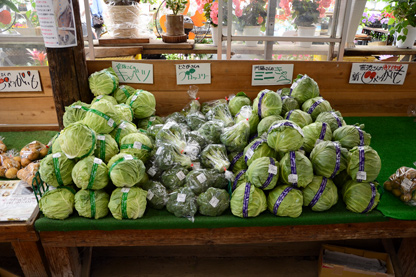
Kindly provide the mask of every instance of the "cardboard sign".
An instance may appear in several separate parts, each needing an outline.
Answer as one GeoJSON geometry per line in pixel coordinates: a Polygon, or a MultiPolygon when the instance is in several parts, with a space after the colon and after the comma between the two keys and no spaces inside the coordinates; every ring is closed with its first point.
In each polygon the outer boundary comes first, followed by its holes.
{"type": "Polygon", "coordinates": [[[379,84],[386,85],[384,84],[397,85],[403,85],[407,73],[408,65],[406,64],[392,64],[370,63],[353,63],[352,66],[349,83],[354,84],[379,84]]]}
{"type": "Polygon", "coordinates": [[[198,64],[176,64],[176,73],[177,85],[181,85],[202,84],[211,84],[211,63],[200,63],[198,64]]]}
{"type": "Polygon", "coordinates": [[[253,65],[252,70],[252,86],[278,85],[292,84],[294,64],[265,64],[263,65],[253,65]]]}
{"type": "Polygon", "coordinates": [[[42,91],[41,83],[38,70],[9,70],[7,71],[0,71],[0,92],[23,92],[42,91]]]}
{"type": "Polygon", "coordinates": [[[153,84],[153,64],[135,63],[112,62],[112,67],[116,73],[119,78],[119,83],[136,83],[153,84]]]}

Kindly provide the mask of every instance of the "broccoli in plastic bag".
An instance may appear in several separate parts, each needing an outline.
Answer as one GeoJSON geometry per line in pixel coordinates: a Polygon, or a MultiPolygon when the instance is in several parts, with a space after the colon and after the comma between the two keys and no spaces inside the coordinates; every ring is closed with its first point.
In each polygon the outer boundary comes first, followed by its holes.
{"type": "Polygon", "coordinates": [[[198,207],[195,194],[187,187],[183,187],[176,190],[169,195],[169,199],[166,206],[168,211],[173,214],[177,217],[184,217],[194,221],[194,216],[198,209],[198,207]]]}
{"type": "Polygon", "coordinates": [[[207,119],[210,120],[218,120],[223,122],[226,127],[232,126],[234,124],[234,120],[228,107],[227,104],[219,104],[214,107],[207,113],[206,114],[207,119]]]}
{"type": "Polygon", "coordinates": [[[207,172],[207,174],[210,179],[212,186],[212,187],[222,189],[228,188],[227,187],[229,183],[229,180],[226,178],[225,173],[222,173],[218,172],[214,169],[208,169],[207,172]]]}
{"type": "Polygon", "coordinates": [[[158,145],[163,144],[169,144],[173,146],[176,150],[178,152],[182,154],[184,150],[186,145],[186,141],[185,134],[181,128],[177,123],[173,122],[167,122],[163,127],[157,134],[156,137],[156,142],[158,145]]]}
{"type": "Polygon", "coordinates": [[[224,145],[220,144],[211,144],[204,148],[204,149],[201,153],[201,160],[203,165],[209,168],[213,168],[217,170],[219,172],[223,172],[227,170],[230,164],[229,160],[228,159],[226,149],[224,145]]]}
{"type": "Polygon", "coordinates": [[[192,130],[196,130],[200,128],[207,120],[203,113],[202,113],[198,111],[196,112],[188,113],[186,117],[186,120],[187,124],[191,129],[192,130]]]}
{"type": "Polygon", "coordinates": [[[227,191],[223,189],[213,188],[209,188],[207,191],[199,195],[197,199],[199,213],[203,215],[210,216],[218,216],[222,214],[225,210],[229,208],[229,195],[227,191]]]}
{"type": "Polygon", "coordinates": [[[219,121],[208,121],[202,125],[197,131],[203,137],[204,137],[207,142],[207,143],[212,144],[220,143],[220,137],[223,130],[224,126],[223,122],[219,121]]]}
{"type": "Polygon", "coordinates": [[[186,181],[186,176],[188,175],[189,171],[188,169],[180,166],[174,166],[174,167],[167,170],[162,173],[161,178],[162,183],[170,190],[174,190],[180,187],[183,187],[186,181]]]}
{"type": "Polygon", "coordinates": [[[220,104],[227,104],[227,100],[225,99],[219,99],[215,100],[209,101],[202,103],[201,108],[201,112],[206,115],[211,109],[220,104]]]}
{"type": "Polygon", "coordinates": [[[165,186],[163,186],[160,182],[154,181],[149,181],[143,185],[143,189],[147,191],[147,198],[149,206],[155,209],[163,209],[165,206],[168,200],[168,193],[165,186]]]}
{"type": "Polygon", "coordinates": [[[212,187],[213,183],[214,180],[209,176],[209,171],[206,169],[195,169],[197,170],[192,170],[186,177],[186,182],[185,186],[192,190],[192,192],[196,195],[198,195],[205,191],[210,187],[212,187]]]}
{"type": "Polygon", "coordinates": [[[229,152],[239,152],[243,150],[248,143],[249,135],[249,130],[250,126],[247,119],[243,121],[241,121],[230,127],[224,128],[224,130],[220,137],[222,144],[224,144],[229,152]]]}
{"type": "Polygon", "coordinates": [[[180,123],[186,124],[186,118],[182,113],[178,112],[174,112],[166,117],[165,120],[166,123],[171,122],[175,122],[179,124],[180,123]]]}
{"type": "Polygon", "coordinates": [[[155,157],[155,165],[159,168],[163,170],[166,170],[170,168],[175,165],[180,165],[184,167],[189,168],[191,165],[191,159],[187,156],[183,154],[177,153],[173,145],[167,144],[162,144],[164,145],[160,146],[156,152],[155,157]]]}

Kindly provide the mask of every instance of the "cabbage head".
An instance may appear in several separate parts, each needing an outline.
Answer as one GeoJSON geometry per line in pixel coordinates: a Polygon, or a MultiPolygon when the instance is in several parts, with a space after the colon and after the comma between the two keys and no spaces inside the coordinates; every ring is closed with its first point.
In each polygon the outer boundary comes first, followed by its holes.
{"type": "Polygon", "coordinates": [[[121,85],[114,91],[113,96],[119,104],[124,103],[126,103],[127,99],[136,91],[136,89],[130,86],[126,85],[121,85]]]}
{"type": "Polygon", "coordinates": [[[145,163],[149,160],[153,145],[150,139],[145,134],[139,133],[133,133],[127,135],[121,140],[120,149],[120,153],[123,153],[132,155],[141,160],[145,163]]]}
{"type": "Polygon", "coordinates": [[[80,216],[88,218],[92,218],[97,219],[107,216],[108,212],[108,205],[110,197],[104,190],[79,190],[75,195],[75,208],[80,216]]]}
{"type": "Polygon", "coordinates": [[[230,204],[231,210],[233,215],[244,218],[257,216],[267,209],[267,203],[265,194],[262,190],[249,183],[245,184],[237,187],[232,194],[230,204]]]}
{"type": "Polygon", "coordinates": [[[280,173],[281,179],[285,184],[290,184],[296,187],[307,187],[312,181],[314,176],[313,173],[313,168],[312,164],[308,158],[299,151],[292,151],[285,154],[285,156],[281,159],[280,163],[281,169],[280,173]]]}
{"type": "Polygon", "coordinates": [[[287,96],[283,96],[282,99],[282,109],[281,114],[282,116],[286,114],[288,112],[292,110],[295,110],[300,109],[300,106],[296,99],[295,99],[292,97],[287,96]]]}
{"type": "Polygon", "coordinates": [[[52,153],[62,152],[62,150],[60,146],[60,133],[57,133],[51,140],[48,144],[49,148],[50,147],[49,151],[52,153]]]}
{"type": "Polygon", "coordinates": [[[42,197],[39,202],[39,208],[46,217],[52,219],[59,219],[61,220],[66,219],[69,215],[73,213],[74,203],[74,193],[69,190],[65,188],[57,188],[59,189],[48,190],[42,197]]]}
{"type": "Polygon", "coordinates": [[[156,102],[155,98],[153,94],[147,91],[143,90],[137,90],[135,93],[128,98],[126,104],[130,106],[131,106],[132,109],[134,113],[135,118],[139,119],[143,119],[144,118],[149,117],[155,113],[156,109],[156,102]]]}
{"type": "Polygon", "coordinates": [[[381,169],[381,160],[378,154],[374,149],[369,146],[364,146],[360,147],[355,147],[350,150],[350,159],[348,164],[347,171],[350,176],[354,181],[363,182],[373,182],[377,177],[381,169]],[[360,158],[361,154],[364,157],[360,158]]]}
{"type": "Polygon", "coordinates": [[[311,206],[312,211],[320,212],[321,211],[325,211],[329,209],[337,203],[338,199],[338,191],[336,186],[331,179],[328,179],[324,177],[318,176],[314,176],[313,180],[307,187],[303,189],[303,206],[311,206]]]}
{"type": "Polygon", "coordinates": [[[220,137],[221,142],[224,144],[229,152],[240,152],[245,148],[248,143],[250,132],[250,126],[247,120],[243,120],[245,121],[241,121],[230,127],[224,128],[223,132],[220,137]]]}
{"type": "Polygon", "coordinates": [[[131,187],[138,183],[143,177],[145,173],[145,166],[141,160],[128,154],[121,153],[111,158],[108,164],[109,171],[109,175],[111,180],[116,187],[131,187]]]}
{"type": "Polygon", "coordinates": [[[293,110],[291,110],[286,113],[284,117],[287,120],[293,121],[295,123],[300,127],[302,128],[312,123],[313,121],[311,116],[307,113],[301,110],[297,109],[293,110]]]}
{"type": "Polygon", "coordinates": [[[260,121],[257,127],[257,132],[259,136],[264,135],[262,134],[267,133],[272,124],[276,121],[282,120],[284,119],[280,116],[277,116],[273,115],[264,118],[260,121]]]}
{"type": "Polygon", "coordinates": [[[228,209],[230,204],[229,195],[227,191],[223,189],[215,188],[210,188],[205,192],[200,194],[197,199],[198,209],[200,214],[208,216],[220,216],[224,211],[228,209]]]}
{"type": "Polygon", "coordinates": [[[235,179],[232,181],[231,186],[231,190],[233,191],[238,187],[242,185],[245,185],[248,181],[246,175],[246,169],[242,170],[235,175],[235,179]]]}
{"type": "Polygon", "coordinates": [[[233,152],[235,153],[230,153],[228,156],[228,160],[230,161],[230,165],[228,169],[229,170],[236,174],[242,170],[245,169],[247,169],[247,164],[245,163],[244,156],[244,152],[233,152]]]}
{"type": "Polygon", "coordinates": [[[318,115],[315,121],[316,122],[324,122],[330,125],[331,129],[332,133],[333,132],[339,128],[346,125],[346,122],[344,121],[342,116],[340,112],[338,111],[329,111],[327,112],[323,112],[318,115]]]}
{"type": "Polygon", "coordinates": [[[169,169],[168,169],[162,173],[161,177],[161,181],[165,187],[169,189],[170,190],[174,190],[185,185],[186,179],[187,174],[188,175],[189,171],[187,168],[176,165],[169,169]]]}
{"type": "Polygon", "coordinates": [[[166,207],[169,212],[173,214],[177,217],[184,217],[189,218],[192,220],[198,209],[196,198],[195,194],[187,187],[183,187],[174,191],[169,195],[169,199],[167,203],[166,207]]]}
{"type": "Polygon", "coordinates": [[[82,102],[80,101],[76,101],[78,102],[75,102],[69,106],[65,107],[65,112],[63,116],[63,123],[64,127],[66,127],[73,123],[83,120],[87,112],[90,107],[90,105],[82,102]]]}
{"type": "Polygon", "coordinates": [[[145,130],[149,129],[151,126],[159,124],[164,124],[164,119],[158,116],[150,116],[150,117],[138,120],[137,123],[137,127],[145,130]]]}
{"type": "Polygon", "coordinates": [[[302,110],[306,112],[311,115],[312,119],[315,120],[320,113],[324,112],[328,112],[332,111],[332,108],[329,102],[321,97],[314,97],[316,98],[309,99],[303,103],[302,108],[302,110]]]}
{"type": "Polygon", "coordinates": [[[142,185],[143,189],[147,191],[147,197],[148,203],[151,208],[158,209],[163,209],[165,206],[168,200],[168,193],[166,187],[161,184],[160,182],[154,181],[149,181],[142,185]]]}
{"type": "Polygon", "coordinates": [[[380,199],[380,195],[377,189],[377,184],[364,182],[360,183],[353,180],[350,180],[345,183],[342,189],[342,196],[348,210],[357,213],[367,213],[374,209],[378,204],[380,199]]]}
{"type": "Polygon", "coordinates": [[[331,141],[332,137],[332,133],[329,125],[325,123],[319,122],[315,122],[302,128],[302,130],[304,134],[304,142],[303,147],[306,152],[310,153],[315,146],[317,144],[321,142],[322,141],[331,141]]]}
{"type": "Polygon", "coordinates": [[[236,96],[231,99],[228,104],[230,112],[231,112],[232,116],[234,116],[240,111],[241,107],[246,106],[251,106],[251,101],[249,97],[243,92],[240,92],[236,94],[236,96]]]}
{"type": "Polygon", "coordinates": [[[282,108],[282,101],[280,95],[270,90],[267,89],[260,91],[255,99],[254,98],[253,105],[253,111],[258,114],[258,115],[260,119],[273,115],[277,116],[280,115],[282,108]]]}
{"type": "Polygon", "coordinates": [[[117,142],[115,141],[111,135],[107,134],[100,134],[102,135],[97,135],[97,143],[96,148],[94,152],[94,156],[99,158],[105,162],[106,163],[108,163],[110,159],[114,156],[119,153],[119,150],[117,142]]]}
{"type": "Polygon", "coordinates": [[[333,136],[333,140],[338,141],[340,142],[342,146],[348,149],[350,149],[356,146],[365,145],[370,145],[371,139],[371,135],[364,131],[361,127],[351,125],[348,125],[341,127],[334,131],[333,136]]]}
{"type": "Polygon", "coordinates": [[[263,157],[257,159],[251,163],[247,170],[246,174],[248,182],[259,188],[265,190],[269,190],[273,189],[276,185],[279,178],[279,169],[280,165],[274,158],[268,157],[263,157]]]}
{"type": "Polygon", "coordinates": [[[302,212],[303,199],[303,195],[301,191],[288,185],[280,185],[269,192],[267,199],[267,206],[269,211],[275,215],[280,216],[286,216],[290,217],[295,218],[300,216],[302,212]]]}
{"type": "Polygon", "coordinates": [[[288,120],[283,120],[279,121],[276,121],[269,129],[267,137],[267,144],[272,148],[277,151],[287,152],[292,151],[298,150],[303,145],[304,141],[304,135],[301,128],[293,122],[288,120]]]}
{"type": "Polygon", "coordinates": [[[237,114],[235,119],[236,123],[243,121],[247,121],[247,118],[249,124],[250,136],[252,136],[257,133],[257,127],[259,123],[259,116],[253,110],[251,106],[243,106],[237,114]]]}
{"type": "Polygon", "coordinates": [[[100,95],[96,97],[91,101],[91,104],[93,104],[99,101],[104,100],[108,101],[109,102],[114,105],[117,105],[118,104],[115,98],[109,95],[100,95]]]}
{"type": "Polygon", "coordinates": [[[141,188],[135,187],[130,188],[118,188],[113,191],[111,195],[108,207],[114,218],[119,220],[126,219],[134,219],[141,218],[146,210],[147,200],[146,201],[147,192],[141,188]]]}
{"type": "Polygon", "coordinates": [[[276,93],[280,95],[282,98],[283,101],[283,97],[288,96],[290,96],[291,92],[290,88],[286,88],[288,87],[284,88],[283,88],[276,91],[276,93]]]}
{"type": "Polygon", "coordinates": [[[291,96],[297,100],[299,104],[300,105],[301,105],[306,101],[311,98],[318,97],[320,93],[319,90],[318,84],[311,78],[305,74],[306,75],[298,75],[297,79],[294,81],[291,87],[292,93],[291,91],[291,96]]]}
{"type": "Polygon", "coordinates": [[[133,112],[130,106],[129,106],[125,104],[119,104],[114,106],[118,115],[116,116],[122,121],[127,121],[132,122],[133,120],[133,112]]]}
{"type": "Polygon", "coordinates": [[[110,133],[119,123],[119,119],[115,108],[113,104],[105,100],[101,100],[91,105],[91,106],[82,122],[86,125],[91,128],[98,133],[110,133]]]}
{"type": "Polygon", "coordinates": [[[92,73],[89,77],[88,79],[91,92],[96,96],[101,95],[106,95],[110,94],[117,89],[117,88],[119,84],[119,79],[116,74],[114,70],[110,67],[111,68],[104,69],[100,71],[92,73]]]}
{"type": "Polygon", "coordinates": [[[56,153],[47,155],[46,157],[41,160],[40,164],[39,173],[43,181],[48,184],[54,187],[57,187],[61,185],[68,185],[72,184],[72,177],[71,173],[75,165],[75,161],[70,159],[62,152],[58,152],[56,153]]]}
{"type": "Polygon", "coordinates": [[[349,153],[347,149],[342,147],[338,142],[327,141],[323,141],[315,146],[315,147],[310,154],[310,159],[312,163],[314,171],[316,175],[323,176],[327,178],[333,178],[337,175],[342,171],[347,168],[349,156],[349,153]]]}
{"type": "Polygon", "coordinates": [[[106,165],[101,159],[90,156],[77,162],[73,169],[72,173],[72,177],[73,181],[77,187],[82,189],[99,190],[104,188],[109,184],[108,170],[106,165]]]}
{"type": "Polygon", "coordinates": [[[135,124],[131,122],[127,121],[121,121],[121,122],[110,134],[114,139],[119,146],[121,144],[121,140],[126,136],[130,134],[137,133],[138,130],[137,129],[135,124]]]}
{"type": "Polygon", "coordinates": [[[270,157],[275,158],[276,156],[276,151],[270,147],[269,146],[266,140],[262,138],[259,138],[254,140],[244,148],[244,160],[249,167],[251,163],[258,158],[263,157],[270,157]]]}
{"type": "Polygon", "coordinates": [[[96,133],[90,128],[84,124],[79,122],[76,122],[63,129],[60,134],[60,140],[59,138],[60,147],[67,157],[71,159],[78,158],[83,158],[93,154],[96,147],[96,133]]]}

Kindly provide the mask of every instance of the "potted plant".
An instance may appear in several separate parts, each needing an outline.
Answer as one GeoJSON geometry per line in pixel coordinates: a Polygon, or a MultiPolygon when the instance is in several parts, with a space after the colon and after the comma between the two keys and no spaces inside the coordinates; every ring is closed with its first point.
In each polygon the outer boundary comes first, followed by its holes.
{"type": "Polygon", "coordinates": [[[188,1],[186,0],[166,0],[166,7],[172,11],[172,14],[168,14],[166,18],[166,36],[162,36],[164,42],[187,42],[187,36],[184,31],[184,16],[178,13],[182,12],[185,8],[188,1]]]}
{"type": "Polygon", "coordinates": [[[388,0],[389,5],[385,6],[385,12],[392,14],[395,17],[390,19],[388,23],[391,27],[390,30],[390,34],[392,35],[396,34],[397,38],[397,47],[402,48],[412,48],[416,39],[416,0],[388,0]]]}
{"type": "Polygon", "coordinates": [[[140,0],[104,0],[105,4],[105,9],[103,15],[105,24],[107,28],[109,35],[113,38],[140,38],[139,28],[140,30],[140,23],[139,18],[140,14],[140,10],[139,6],[140,0]]]}
{"type": "Polygon", "coordinates": [[[2,32],[6,31],[11,28],[13,24],[12,21],[12,16],[11,11],[17,13],[19,12],[18,8],[14,5],[14,3],[8,0],[0,0],[0,31],[2,32]]]}
{"type": "MultiPolygon", "coordinates": [[[[248,5],[244,7],[242,12],[242,16],[238,19],[240,24],[243,28],[243,36],[256,36],[260,35],[260,30],[264,31],[265,27],[267,12],[265,7],[267,2],[266,0],[252,0],[248,5]]],[[[257,45],[258,41],[246,41],[246,46],[253,47],[257,45]]]]}

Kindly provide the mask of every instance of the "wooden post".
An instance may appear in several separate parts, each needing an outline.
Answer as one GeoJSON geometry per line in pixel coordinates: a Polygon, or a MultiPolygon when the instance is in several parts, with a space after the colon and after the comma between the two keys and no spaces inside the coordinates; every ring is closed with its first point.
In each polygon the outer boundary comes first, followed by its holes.
{"type": "Polygon", "coordinates": [[[398,252],[398,257],[401,263],[402,268],[403,276],[416,276],[416,263],[415,256],[416,242],[415,238],[404,238],[401,243],[401,245],[398,252]]]}
{"type": "Polygon", "coordinates": [[[13,241],[12,244],[14,250],[17,258],[24,274],[27,276],[45,277],[50,275],[44,258],[42,248],[39,241],[13,241]]]}
{"type": "Polygon", "coordinates": [[[78,0],[72,0],[76,28],[77,46],[64,48],[47,48],[47,52],[49,64],[49,68],[55,104],[60,129],[63,129],[63,115],[65,110],[65,106],[67,106],[78,100],[89,103],[93,97],[89,91],[88,80],[88,76],[82,30],[78,0]]]}
{"type": "Polygon", "coordinates": [[[81,276],[81,263],[77,247],[44,247],[45,255],[48,261],[52,277],[53,276],[65,276],[72,277],[81,276]]]}

